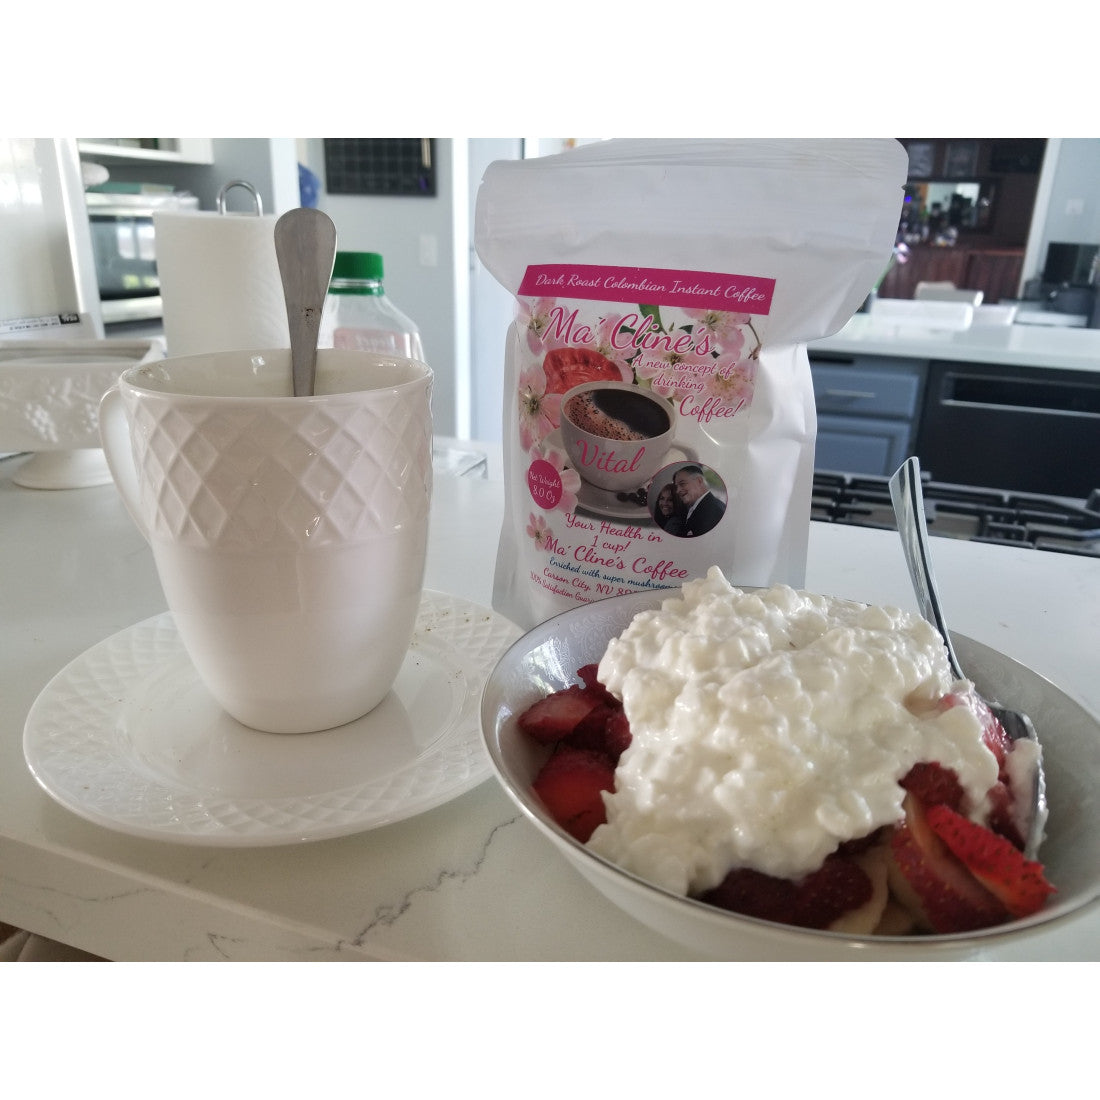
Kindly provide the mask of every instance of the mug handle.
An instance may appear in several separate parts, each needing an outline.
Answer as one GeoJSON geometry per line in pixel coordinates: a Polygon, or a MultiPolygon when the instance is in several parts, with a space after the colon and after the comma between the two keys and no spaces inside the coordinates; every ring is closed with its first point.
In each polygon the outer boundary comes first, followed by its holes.
{"type": "Polygon", "coordinates": [[[145,539],[149,541],[149,533],[141,517],[138,474],[132,451],[129,427],[119,386],[117,384],[102,396],[99,408],[99,431],[108,467],[125,506],[135,524],[145,539]]]}

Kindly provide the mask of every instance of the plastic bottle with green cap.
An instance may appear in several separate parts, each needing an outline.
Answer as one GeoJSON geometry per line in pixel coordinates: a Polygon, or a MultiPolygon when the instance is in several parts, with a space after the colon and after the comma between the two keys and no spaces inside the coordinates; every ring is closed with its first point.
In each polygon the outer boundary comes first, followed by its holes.
{"type": "Polygon", "coordinates": [[[417,326],[395,306],[385,293],[383,256],[373,252],[337,252],[320,326],[319,346],[365,350],[424,360],[421,338],[417,326]]]}

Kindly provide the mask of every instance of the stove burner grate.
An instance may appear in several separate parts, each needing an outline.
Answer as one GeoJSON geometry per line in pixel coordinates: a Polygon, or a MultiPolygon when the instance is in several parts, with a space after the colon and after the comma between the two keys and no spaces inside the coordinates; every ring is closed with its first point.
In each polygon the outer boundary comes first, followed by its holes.
{"type": "MultiPolygon", "coordinates": [[[[1100,492],[1094,492],[1087,501],[936,482],[926,474],[922,480],[929,534],[987,543],[1034,548],[1040,550],[1100,557],[1100,492]]],[[[896,530],[887,477],[815,470],[811,511],[811,519],[881,529],[896,530]]]]}

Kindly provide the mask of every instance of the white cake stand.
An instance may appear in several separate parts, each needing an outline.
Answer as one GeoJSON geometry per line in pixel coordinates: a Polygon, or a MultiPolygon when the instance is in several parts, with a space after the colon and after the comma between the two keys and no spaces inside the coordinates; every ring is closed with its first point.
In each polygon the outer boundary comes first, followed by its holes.
{"type": "Polygon", "coordinates": [[[0,453],[30,453],[12,473],[12,482],[30,489],[74,489],[106,484],[112,480],[99,440],[98,405],[104,393],[114,385],[122,371],[133,365],[164,357],[163,342],[156,340],[96,340],[0,342],[0,453]]]}

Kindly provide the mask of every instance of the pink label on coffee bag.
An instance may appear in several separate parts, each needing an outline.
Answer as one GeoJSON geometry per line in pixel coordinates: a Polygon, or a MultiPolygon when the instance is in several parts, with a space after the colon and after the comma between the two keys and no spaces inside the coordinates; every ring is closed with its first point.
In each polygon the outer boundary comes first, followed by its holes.
{"type": "Polygon", "coordinates": [[[770,313],[775,280],[770,278],[696,271],[576,264],[529,265],[518,291],[521,296],[553,296],[587,300],[624,302],[699,308],[762,315],[770,313]]]}

